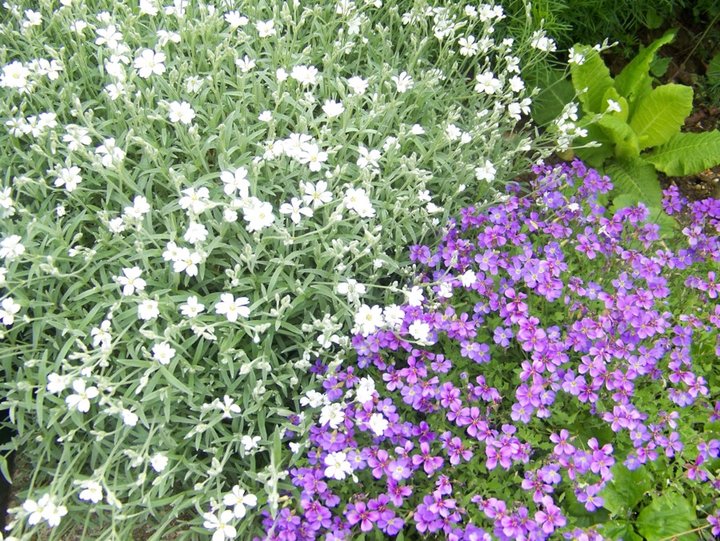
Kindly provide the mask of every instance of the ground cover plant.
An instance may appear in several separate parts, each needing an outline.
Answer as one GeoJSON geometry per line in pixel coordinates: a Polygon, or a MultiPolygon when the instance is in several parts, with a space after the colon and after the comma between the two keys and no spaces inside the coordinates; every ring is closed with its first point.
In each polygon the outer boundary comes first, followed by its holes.
{"type": "Polygon", "coordinates": [[[140,527],[148,538],[246,538],[262,530],[257,508],[276,508],[280,492],[292,486],[283,476],[297,449],[281,439],[285,431],[311,425],[299,392],[313,389],[313,361],[341,362],[351,326],[361,305],[387,303],[386,292],[399,291],[408,269],[407,246],[418,242],[460,208],[495,195],[501,179],[512,177],[541,155],[527,118],[533,94],[521,74],[555,47],[553,41],[529,21],[520,36],[505,33],[503,9],[490,4],[359,2],[171,2],[62,2],[6,2],[1,13],[0,86],[1,148],[0,317],[2,329],[3,404],[18,435],[3,451],[18,450],[32,466],[27,487],[19,487],[8,533],[13,538],[131,539],[140,527]]]}
{"type": "Polygon", "coordinates": [[[468,207],[449,223],[438,246],[415,245],[410,250],[419,272],[411,298],[391,314],[368,306],[374,317],[359,319],[353,342],[356,358],[334,369],[318,359],[315,370],[324,375],[324,393],[308,392],[305,399],[320,412],[301,461],[289,474],[295,487],[278,513],[266,511],[267,539],[473,539],[712,539],[720,535],[720,410],[718,358],[720,354],[720,315],[718,269],[720,258],[720,200],[709,199],[689,204],[674,187],[664,192],[663,207],[668,214],[686,216],[686,227],[664,235],[643,204],[610,213],[597,200],[613,188],[611,180],[577,161],[569,165],[535,167],[536,177],[528,184],[511,186],[506,200],[488,209],[468,207]]]}

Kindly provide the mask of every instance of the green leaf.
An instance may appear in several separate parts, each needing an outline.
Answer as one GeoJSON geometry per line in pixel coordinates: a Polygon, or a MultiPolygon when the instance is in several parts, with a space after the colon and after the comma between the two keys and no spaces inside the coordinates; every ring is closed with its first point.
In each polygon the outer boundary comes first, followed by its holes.
{"type": "Polygon", "coordinates": [[[633,509],[653,486],[653,478],[647,468],[642,467],[632,471],[621,464],[617,464],[612,468],[613,478],[606,486],[600,494],[604,501],[604,507],[615,515],[620,515],[625,511],[633,509]]]}
{"type": "Polygon", "coordinates": [[[630,125],[639,138],[641,150],[651,147],[662,145],[670,140],[674,134],[679,133],[685,119],[692,110],[693,96],[693,90],[689,86],[673,84],[667,84],[654,89],[641,99],[637,103],[630,120],[630,125]]]}
{"type": "Polygon", "coordinates": [[[603,524],[600,531],[605,539],[617,539],[625,541],[642,541],[642,538],[635,531],[631,523],[621,521],[614,521],[603,524]]]}
{"type": "Polygon", "coordinates": [[[539,71],[531,77],[529,84],[540,89],[539,93],[533,98],[532,107],[532,115],[534,122],[540,126],[545,126],[551,123],[562,111],[564,106],[575,98],[575,92],[572,83],[565,78],[565,71],[561,70],[548,69],[539,71]]]}
{"type": "Polygon", "coordinates": [[[715,131],[700,133],[680,133],[675,135],[666,143],[643,155],[644,159],[653,164],[659,170],[670,176],[684,176],[698,173],[720,164],[720,131],[715,131]]]}
{"type": "Polygon", "coordinates": [[[673,217],[669,215],[660,207],[649,206],[649,214],[648,223],[656,223],[660,228],[660,233],[661,237],[666,238],[672,237],[674,231],[679,229],[679,224],[673,217]]]}
{"type": "Polygon", "coordinates": [[[615,187],[616,194],[627,194],[635,196],[649,206],[661,206],[662,193],[655,169],[651,164],[645,162],[641,159],[633,160],[619,160],[610,164],[606,168],[606,172],[610,177],[615,187]]]}
{"type": "Polygon", "coordinates": [[[615,146],[615,155],[619,158],[625,160],[630,160],[639,158],[640,152],[638,137],[632,128],[620,118],[612,115],[604,115],[597,123],[603,131],[613,142],[615,146]]]}
{"type": "Polygon", "coordinates": [[[710,61],[706,69],[706,76],[708,81],[710,85],[715,86],[720,85],[720,53],[716,53],[710,61]]]}
{"type": "Polygon", "coordinates": [[[571,64],[570,68],[572,81],[584,110],[588,114],[601,112],[603,105],[602,99],[608,89],[615,85],[607,67],[597,51],[589,46],[576,44],[573,50],[585,56],[583,64],[571,64]]]}
{"type": "Polygon", "coordinates": [[[633,107],[635,100],[651,90],[652,81],[649,72],[650,66],[658,50],[664,45],[671,42],[675,38],[676,30],[670,30],[639,53],[621,72],[617,77],[615,81],[615,87],[621,95],[625,96],[633,107]]]}
{"type": "MultiPolygon", "coordinates": [[[[639,513],[636,524],[639,532],[649,541],[656,541],[691,530],[696,517],[693,507],[684,497],[676,493],[671,492],[662,495],[655,499],[639,513]]],[[[683,540],[697,539],[693,534],[687,534],[683,536],[683,540]]]]}
{"type": "Polygon", "coordinates": [[[592,124],[586,127],[588,133],[587,137],[579,138],[574,141],[574,145],[584,145],[591,142],[600,143],[599,147],[576,148],[576,153],[581,159],[589,165],[596,168],[601,167],[605,160],[613,155],[613,142],[597,124],[592,124]]]}

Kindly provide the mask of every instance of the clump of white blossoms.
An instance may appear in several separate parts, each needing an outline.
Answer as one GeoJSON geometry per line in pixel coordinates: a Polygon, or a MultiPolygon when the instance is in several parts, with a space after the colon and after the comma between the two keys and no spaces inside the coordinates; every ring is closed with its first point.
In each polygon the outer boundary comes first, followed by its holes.
{"type": "MultiPolygon", "coordinates": [[[[407,247],[435,236],[434,228],[462,207],[500,194],[503,183],[543,154],[528,120],[533,94],[521,70],[539,61],[555,43],[529,20],[527,37],[508,35],[503,8],[492,3],[371,1],[289,2],[242,3],[141,0],[129,3],[65,1],[40,3],[8,1],[2,27],[7,52],[0,69],[0,96],[7,110],[0,128],[0,218],[0,346],[14,357],[2,389],[20,432],[15,440],[35,468],[32,487],[17,487],[20,502],[7,535],[19,538],[44,538],[43,528],[59,526],[71,538],[90,522],[94,538],[140,539],[150,529],[159,540],[171,529],[204,533],[215,541],[262,536],[260,508],[278,508],[283,476],[310,427],[320,422],[335,428],[345,421],[342,409],[317,397],[320,383],[310,368],[316,360],[335,367],[344,360],[353,332],[367,334],[381,328],[401,333],[403,292],[413,307],[422,303],[424,290],[408,283],[407,247]],[[295,432],[291,446],[283,436],[295,432]]],[[[353,475],[348,457],[339,452],[324,459],[327,476],[340,480],[353,475]]],[[[577,136],[571,107],[557,124],[561,142],[577,136]]],[[[435,338],[421,323],[412,323],[406,338],[423,344],[435,338]]],[[[375,414],[367,428],[380,436],[387,428],[388,418],[375,414]]],[[[375,386],[367,381],[350,400],[371,400],[375,386]]],[[[451,284],[438,287],[438,297],[453,295],[451,284]]]]}

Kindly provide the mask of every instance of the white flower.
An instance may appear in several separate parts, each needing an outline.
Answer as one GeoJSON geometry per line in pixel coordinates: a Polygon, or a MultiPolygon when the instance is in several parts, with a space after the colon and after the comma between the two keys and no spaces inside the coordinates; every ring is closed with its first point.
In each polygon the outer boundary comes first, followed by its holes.
{"type": "Polygon", "coordinates": [[[407,72],[403,71],[397,76],[390,77],[395,84],[398,93],[404,93],[413,87],[414,83],[412,78],[407,72]]]}
{"type": "Polygon", "coordinates": [[[174,123],[179,122],[186,125],[191,124],[196,115],[196,114],[189,103],[184,101],[182,102],[173,101],[168,104],[168,112],[170,121],[174,123]]]}
{"type": "Polygon", "coordinates": [[[314,66],[298,65],[293,67],[290,76],[299,83],[306,86],[316,84],[318,80],[318,70],[314,66]]]}
{"type": "Polygon", "coordinates": [[[101,45],[107,45],[108,49],[115,50],[120,46],[123,38],[122,33],[120,33],[114,25],[109,25],[108,27],[95,30],[98,37],[97,37],[94,44],[101,45]]]}
{"type": "Polygon", "coordinates": [[[103,141],[103,144],[96,148],[95,152],[100,158],[101,163],[104,167],[109,168],[122,162],[125,157],[125,152],[117,146],[114,138],[110,138],[103,141]]]}
{"type": "Polygon", "coordinates": [[[197,316],[205,310],[205,306],[199,302],[197,297],[193,295],[188,298],[185,304],[180,305],[180,310],[183,316],[190,318],[198,317],[197,316]]]}
{"type": "Polygon", "coordinates": [[[233,514],[236,519],[242,519],[246,514],[246,507],[255,507],[257,504],[257,496],[250,494],[246,494],[244,489],[243,489],[238,485],[232,486],[232,488],[230,493],[224,495],[223,500],[224,505],[233,508],[233,514]]]}
{"type": "Polygon", "coordinates": [[[273,115],[271,111],[267,110],[265,110],[258,116],[258,120],[262,122],[269,122],[273,119],[273,115]]]}
{"type": "Polygon", "coordinates": [[[356,313],[354,318],[355,324],[354,332],[360,332],[363,336],[367,336],[373,333],[384,325],[384,320],[381,307],[377,305],[369,306],[364,303],[356,313]]]}
{"type": "Polygon", "coordinates": [[[235,404],[234,399],[233,399],[227,395],[224,395],[223,402],[217,402],[216,407],[223,412],[222,418],[232,418],[233,415],[237,415],[241,413],[241,409],[239,405],[235,404]]]}
{"type": "Polygon", "coordinates": [[[276,79],[277,79],[279,83],[284,82],[288,77],[289,76],[286,70],[282,68],[278,68],[276,71],[276,79]]]}
{"type": "Polygon", "coordinates": [[[27,89],[29,82],[28,78],[29,78],[32,72],[19,61],[15,61],[3,67],[2,75],[0,75],[0,87],[13,88],[23,90],[27,89]]]}
{"type": "Polygon", "coordinates": [[[161,453],[155,453],[150,459],[150,464],[153,469],[154,470],[159,473],[163,471],[167,467],[169,460],[165,454],[161,453]]]}
{"type": "Polygon", "coordinates": [[[172,348],[168,342],[161,342],[153,345],[152,349],[152,353],[153,359],[160,363],[162,365],[168,365],[174,357],[176,353],[176,350],[172,348]]]}
{"type": "Polygon", "coordinates": [[[183,236],[184,240],[189,243],[193,244],[197,244],[203,242],[207,239],[208,235],[208,231],[203,224],[195,222],[190,222],[186,231],[183,236]]]}
{"type": "Polygon", "coordinates": [[[142,219],[140,218],[151,211],[151,208],[147,200],[144,196],[135,196],[133,200],[132,206],[126,207],[123,210],[125,216],[131,219],[142,219]]]}
{"type": "Polygon", "coordinates": [[[54,503],[49,495],[45,494],[36,502],[28,498],[23,504],[23,510],[30,515],[28,517],[28,522],[31,526],[38,524],[41,520],[45,520],[50,527],[54,527],[60,524],[61,518],[67,514],[67,508],[62,505],[58,506],[54,503]]]}
{"type": "Polygon", "coordinates": [[[569,49],[568,63],[573,64],[582,65],[585,61],[585,56],[573,47],[569,49]]]}
{"type": "Polygon", "coordinates": [[[182,192],[184,196],[180,198],[179,203],[180,207],[197,215],[205,211],[209,206],[209,190],[205,187],[200,187],[199,189],[189,188],[183,190],[182,192]]]}
{"type": "Polygon", "coordinates": [[[239,27],[247,25],[249,21],[248,18],[242,15],[237,11],[230,11],[223,16],[225,20],[230,26],[233,30],[239,27]]]}
{"type": "Polygon", "coordinates": [[[375,382],[370,376],[361,378],[357,385],[356,390],[356,398],[357,402],[363,404],[368,402],[372,400],[374,396],[375,392],[375,382]]]}
{"type": "Polygon", "coordinates": [[[342,103],[334,100],[326,100],[322,108],[323,112],[330,118],[336,117],[342,114],[345,109],[342,103]]]}
{"type": "Polygon", "coordinates": [[[368,427],[374,432],[376,436],[382,436],[385,431],[389,426],[388,420],[380,413],[373,413],[370,418],[368,422],[368,427]]]}
{"type": "Polygon", "coordinates": [[[171,241],[167,243],[166,248],[162,255],[164,260],[169,262],[171,261],[173,262],[179,259],[182,254],[182,248],[178,246],[175,242],[171,241]]]}
{"type": "Polygon", "coordinates": [[[345,205],[348,209],[353,211],[363,218],[371,218],[375,216],[375,211],[366,192],[362,189],[348,188],[343,200],[345,205]]]}
{"type": "Polygon", "coordinates": [[[248,435],[243,435],[241,439],[241,444],[245,452],[248,452],[254,449],[258,448],[258,444],[261,438],[258,436],[254,436],[252,437],[248,435]]]}
{"type": "Polygon", "coordinates": [[[290,203],[285,203],[280,206],[279,212],[282,214],[289,214],[293,223],[299,224],[302,216],[311,217],[313,216],[313,212],[311,208],[303,206],[303,202],[300,198],[293,197],[290,203]]]}
{"type": "Polygon", "coordinates": [[[215,308],[216,313],[220,315],[225,315],[228,321],[232,322],[236,322],[239,317],[248,318],[250,314],[249,303],[249,299],[246,297],[242,297],[234,298],[231,293],[223,293],[220,298],[220,302],[216,303],[215,308]]]}
{"type": "Polygon", "coordinates": [[[70,124],[65,127],[66,131],[62,138],[62,139],[67,145],[69,151],[76,151],[86,146],[89,146],[92,142],[88,129],[84,127],[72,124],[70,124]]]}
{"type": "Polygon", "coordinates": [[[46,388],[49,393],[54,394],[58,394],[67,388],[70,383],[70,376],[62,376],[56,373],[50,373],[47,377],[47,381],[46,388]]]}
{"type": "Polygon", "coordinates": [[[180,273],[184,271],[189,276],[197,276],[199,270],[198,266],[202,261],[202,255],[198,252],[189,250],[189,249],[183,247],[178,249],[177,258],[173,262],[173,268],[174,272],[180,273]]]}
{"type": "Polygon", "coordinates": [[[411,290],[406,292],[406,295],[408,299],[407,303],[411,306],[416,307],[421,306],[422,302],[424,299],[424,295],[422,289],[418,286],[414,286],[411,290]]]}
{"type": "Polygon", "coordinates": [[[6,260],[11,260],[17,258],[25,252],[25,246],[20,241],[23,239],[17,235],[12,235],[5,238],[0,242],[0,258],[4,258],[6,260]]]}
{"type": "Polygon", "coordinates": [[[475,284],[477,280],[477,276],[474,271],[468,270],[463,274],[459,277],[461,282],[464,287],[468,288],[475,284]]]}
{"type": "Polygon", "coordinates": [[[322,164],[328,160],[328,153],[324,151],[321,151],[317,144],[313,143],[303,143],[297,155],[298,160],[303,164],[308,164],[310,170],[314,172],[320,171],[322,164]]]}
{"type": "Polygon", "coordinates": [[[244,219],[247,223],[246,228],[249,232],[259,231],[267,227],[271,226],[275,219],[272,206],[270,203],[261,201],[256,198],[249,198],[249,204],[243,208],[243,215],[244,219]]]}
{"type": "Polygon", "coordinates": [[[475,176],[478,181],[483,181],[492,182],[495,178],[496,174],[496,170],[492,162],[488,160],[486,160],[484,165],[475,168],[475,176]]]}
{"type": "Polygon", "coordinates": [[[159,11],[155,0],[139,0],[139,6],[140,14],[143,15],[153,16],[157,15],[158,11],[159,11]]]}
{"type": "Polygon", "coordinates": [[[322,408],[320,418],[319,420],[320,426],[328,425],[333,429],[337,429],[342,424],[345,419],[345,414],[343,410],[343,406],[339,403],[333,403],[326,405],[322,408]]]}
{"type": "Polygon", "coordinates": [[[362,169],[379,169],[379,161],[381,157],[381,153],[377,149],[369,150],[361,144],[358,148],[359,157],[356,163],[362,169]]]}
{"type": "Polygon", "coordinates": [[[138,415],[130,410],[126,409],[121,409],[121,415],[124,425],[132,427],[136,426],[139,419],[138,415]]]}
{"type": "Polygon", "coordinates": [[[150,49],[143,49],[135,59],[133,64],[140,77],[147,79],[153,74],[160,75],[164,73],[166,68],[165,67],[164,62],[166,58],[165,54],[161,52],[156,52],[150,49]]]}
{"type": "Polygon", "coordinates": [[[525,84],[521,77],[517,75],[512,76],[509,81],[511,90],[515,93],[518,93],[525,89],[525,84]]]}
{"type": "Polygon", "coordinates": [[[363,95],[366,91],[368,87],[368,81],[358,76],[353,76],[346,81],[348,85],[355,95],[363,95]]]}
{"type": "Polygon", "coordinates": [[[235,518],[232,510],[227,510],[219,511],[217,515],[212,513],[203,513],[203,527],[214,532],[213,533],[211,541],[219,541],[232,540],[236,538],[237,532],[235,527],[231,523],[235,518]]]}
{"type": "Polygon", "coordinates": [[[403,322],[405,314],[401,307],[394,304],[386,306],[383,310],[383,315],[385,322],[387,326],[393,329],[399,329],[403,322]]]}
{"type": "Polygon", "coordinates": [[[430,327],[428,323],[420,321],[415,321],[409,326],[408,331],[413,338],[418,342],[422,344],[426,344],[430,343],[429,341],[430,327]]]}
{"type": "Polygon", "coordinates": [[[328,184],[324,181],[319,181],[315,184],[308,182],[300,182],[301,189],[305,192],[302,198],[306,205],[311,206],[316,209],[329,202],[333,199],[331,192],[327,190],[328,184]]]}
{"type": "Polygon", "coordinates": [[[607,99],[607,107],[606,112],[621,112],[622,110],[621,106],[618,102],[611,99],[607,99]]]}
{"type": "Polygon", "coordinates": [[[461,46],[459,51],[461,55],[466,57],[475,55],[478,51],[478,45],[474,36],[470,35],[467,38],[463,37],[459,38],[458,43],[461,46]]]}
{"type": "Polygon", "coordinates": [[[418,135],[422,135],[426,133],[424,128],[419,124],[413,124],[410,129],[410,133],[417,136],[418,135]]]}
{"type": "Polygon", "coordinates": [[[15,316],[21,308],[20,304],[15,302],[12,297],[6,297],[0,304],[0,319],[4,325],[11,326],[14,322],[15,316]]]}
{"type": "Polygon", "coordinates": [[[162,47],[166,45],[170,42],[176,43],[180,43],[182,37],[176,32],[172,32],[164,30],[158,30],[157,32],[158,40],[158,44],[162,47]]]}
{"type": "Polygon", "coordinates": [[[89,501],[95,504],[99,502],[103,499],[103,490],[101,485],[96,481],[91,480],[87,480],[79,483],[81,488],[81,491],[78,496],[81,500],[85,501],[89,501]]]}
{"type": "Polygon", "coordinates": [[[100,327],[92,327],[90,335],[91,333],[93,347],[100,347],[102,351],[110,351],[112,344],[112,336],[110,332],[111,326],[110,320],[106,319],[101,322],[100,327]]]}
{"type": "Polygon", "coordinates": [[[140,302],[138,306],[138,317],[141,319],[146,321],[157,318],[159,314],[159,310],[158,301],[146,299],[140,302]]]}
{"type": "Polygon", "coordinates": [[[345,282],[339,282],[336,288],[337,293],[346,296],[350,302],[358,302],[361,296],[362,296],[366,293],[367,289],[365,285],[357,282],[355,279],[350,278],[345,282]]]}
{"type": "Polygon", "coordinates": [[[269,20],[267,21],[258,21],[255,25],[258,32],[258,36],[261,38],[268,37],[272,36],[276,34],[276,30],[274,26],[274,20],[269,20]]]}
{"type": "Polygon", "coordinates": [[[309,390],[300,399],[300,406],[306,406],[312,408],[316,408],[321,406],[327,403],[327,398],[324,394],[314,390],[309,390]]]}
{"type": "Polygon", "coordinates": [[[65,400],[66,404],[71,410],[74,409],[82,413],[87,413],[90,408],[90,400],[95,398],[100,394],[97,388],[93,386],[87,387],[85,381],[81,379],[77,379],[72,382],[72,387],[75,393],[68,396],[65,400]]]}
{"type": "Polygon", "coordinates": [[[338,480],[343,480],[348,475],[352,475],[352,468],[350,463],[347,459],[346,453],[342,452],[329,453],[324,459],[324,463],[326,467],[323,474],[327,477],[338,480]]]}
{"type": "Polygon", "coordinates": [[[543,30],[538,30],[533,33],[531,40],[531,47],[535,48],[541,51],[548,52],[553,52],[557,50],[556,43],[551,39],[546,36],[543,30]]]}
{"type": "Polygon", "coordinates": [[[246,55],[241,59],[236,59],[235,64],[243,73],[247,73],[251,71],[256,65],[255,61],[246,55]]]}
{"type": "Polygon", "coordinates": [[[485,71],[484,73],[476,75],[476,84],[474,88],[476,92],[481,92],[490,95],[494,94],[502,88],[502,84],[500,80],[496,78],[492,71],[485,71]]]}
{"type": "Polygon", "coordinates": [[[124,276],[119,276],[115,277],[115,281],[123,287],[122,294],[126,296],[133,295],[135,291],[143,291],[146,286],[146,281],[140,277],[142,272],[139,267],[135,266],[131,268],[123,268],[122,271],[124,276]]]}

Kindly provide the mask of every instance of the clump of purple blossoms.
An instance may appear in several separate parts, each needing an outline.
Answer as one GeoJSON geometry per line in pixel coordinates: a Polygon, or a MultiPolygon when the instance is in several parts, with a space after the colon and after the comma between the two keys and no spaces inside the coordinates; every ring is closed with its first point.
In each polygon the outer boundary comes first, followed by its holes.
{"type": "Polygon", "coordinates": [[[667,213],[687,216],[679,236],[666,242],[643,204],[611,213],[597,201],[612,189],[611,181],[577,161],[566,165],[536,167],[530,187],[512,184],[504,201],[486,210],[467,208],[449,225],[436,249],[417,245],[410,249],[426,299],[421,306],[404,306],[402,323],[367,336],[355,335],[356,361],[324,376],[323,423],[312,427],[302,463],[288,472],[296,490],[276,514],[265,513],[265,540],[351,540],[368,531],[388,538],[400,533],[454,540],[525,539],[603,539],[601,526],[578,528],[577,509],[590,515],[604,507],[603,492],[619,466],[632,471],[663,460],[677,483],[686,483],[704,497],[707,528],[720,531],[717,507],[719,442],[698,427],[720,421],[720,402],[709,393],[720,384],[716,363],[720,350],[720,278],[711,270],[720,260],[720,200],[687,203],[674,188],[667,190],[664,205],[667,213]],[[418,322],[429,325],[432,345],[414,343],[408,327],[418,322]]]}

